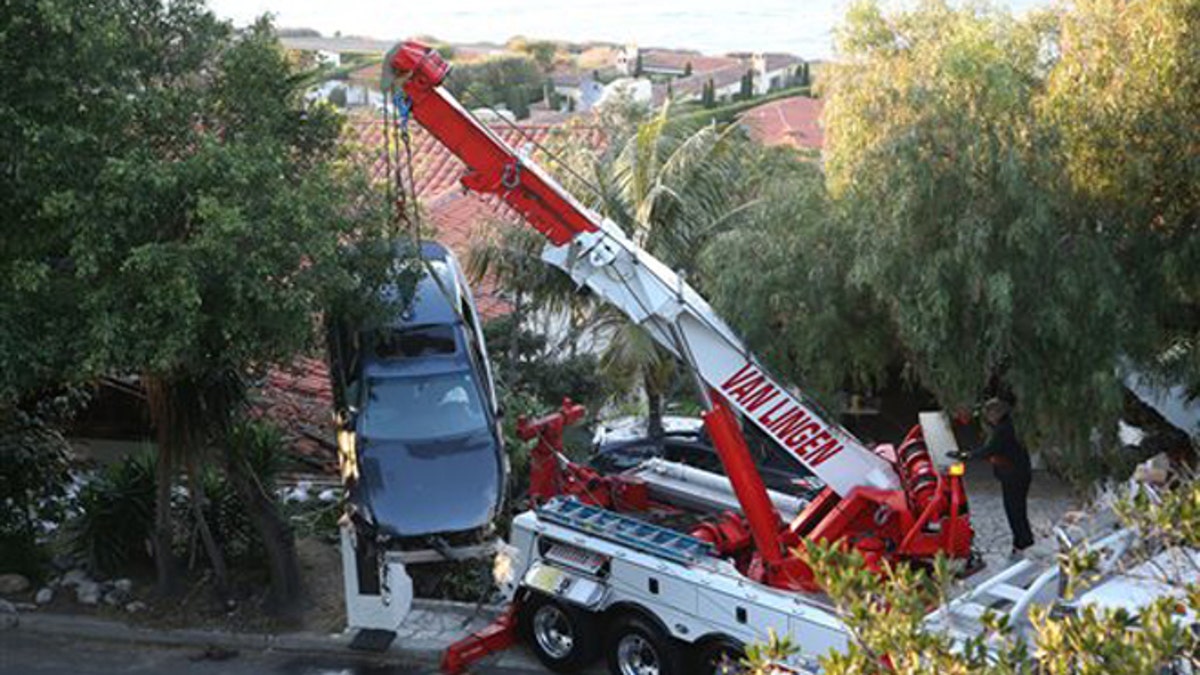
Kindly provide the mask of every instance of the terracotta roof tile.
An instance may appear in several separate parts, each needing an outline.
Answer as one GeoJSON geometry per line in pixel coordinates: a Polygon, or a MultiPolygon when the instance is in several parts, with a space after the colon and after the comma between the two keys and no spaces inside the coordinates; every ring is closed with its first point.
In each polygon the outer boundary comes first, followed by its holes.
{"type": "Polygon", "coordinates": [[[768,146],[785,144],[800,149],[820,150],[823,146],[823,133],[820,123],[822,108],[822,100],[799,96],[779,100],[759,106],[745,112],[740,119],[753,138],[768,146]]]}
{"type": "Polygon", "coordinates": [[[742,64],[741,59],[735,57],[717,56],[706,56],[697,52],[651,49],[646,49],[641,51],[644,68],[658,68],[671,69],[683,71],[690,62],[693,74],[708,73],[729,66],[742,64]]]}

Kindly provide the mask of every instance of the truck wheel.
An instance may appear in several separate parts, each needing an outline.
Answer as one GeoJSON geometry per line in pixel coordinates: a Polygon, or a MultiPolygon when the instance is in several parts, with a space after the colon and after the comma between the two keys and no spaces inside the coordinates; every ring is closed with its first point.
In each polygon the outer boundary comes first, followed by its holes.
{"type": "Polygon", "coordinates": [[[704,675],[733,675],[742,671],[740,662],[745,656],[742,646],[732,639],[722,638],[712,640],[703,645],[696,654],[692,672],[704,675]]]}
{"type": "Polygon", "coordinates": [[[537,657],[547,668],[560,673],[576,673],[594,659],[599,645],[595,617],[581,609],[538,594],[533,594],[522,603],[519,616],[521,631],[527,643],[537,657]]]}
{"type": "Polygon", "coordinates": [[[650,622],[636,616],[625,616],[615,622],[609,634],[607,657],[610,673],[614,675],[680,675],[684,673],[677,648],[670,638],[650,622]]]}

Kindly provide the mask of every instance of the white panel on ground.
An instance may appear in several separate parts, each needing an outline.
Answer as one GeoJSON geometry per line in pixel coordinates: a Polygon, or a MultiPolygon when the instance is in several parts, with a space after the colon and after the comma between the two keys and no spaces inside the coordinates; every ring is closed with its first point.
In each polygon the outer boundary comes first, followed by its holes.
{"type": "Polygon", "coordinates": [[[340,527],[344,590],[347,614],[347,623],[350,628],[396,631],[411,610],[413,597],[413,587],[404,565],[395,554],[385,553],[378,569],[380,580],[378,592],[373,594],[364,592],[360,587],[354,542],[353,524],[343,523],[340,527]]]}

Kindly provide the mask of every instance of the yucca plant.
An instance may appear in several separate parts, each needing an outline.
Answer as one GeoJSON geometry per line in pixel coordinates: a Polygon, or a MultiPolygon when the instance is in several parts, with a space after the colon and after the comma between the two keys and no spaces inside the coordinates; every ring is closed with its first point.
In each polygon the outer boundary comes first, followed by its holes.
{"type": "Polygon", "coordinates": [[[150,561],[148,545],[154,525],[156,457],[150,452],[140,452],[105,468],[83,487],[78,497],[79,514],[68,529],[72,551],[94,571],[112,574],[124,569],[131,563],[150,561]]]}

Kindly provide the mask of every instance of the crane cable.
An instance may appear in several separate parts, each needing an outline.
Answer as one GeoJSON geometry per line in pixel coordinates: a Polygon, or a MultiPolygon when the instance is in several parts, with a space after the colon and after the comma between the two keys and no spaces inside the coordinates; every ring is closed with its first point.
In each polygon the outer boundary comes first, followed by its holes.
{"type": "Polygon", "coordinates": [[[441,276],[423,253],[420,210],[413,166],[413,154],[409,124],[411,120],[412,100],[403,90],[397,90],[394,86],[384,92],[384,135],[386,162],[389,179],[388,192],[392,223],[400,227],[407,226],[416,258],[427,274],[431,278],[459,321],[468,326],[474,326],[475,322],[467,321],[458,298],[447,288],[441,276]],[[388,101],[392,103],[389,115],[388,101]],[[401,156],[401,143],[404,151],[401,156]]]}

